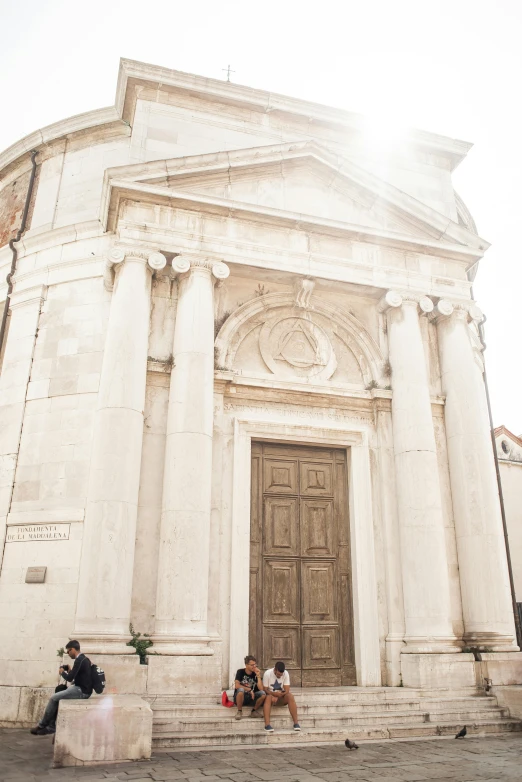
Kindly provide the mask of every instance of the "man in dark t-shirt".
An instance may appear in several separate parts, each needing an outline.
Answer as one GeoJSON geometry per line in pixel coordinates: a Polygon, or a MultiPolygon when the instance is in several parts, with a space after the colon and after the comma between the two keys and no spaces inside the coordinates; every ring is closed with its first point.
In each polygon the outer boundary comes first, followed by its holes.
{"type": "Polygon", "coordinates": [[[257,716],[262,717],[263,713],[262,707],[265,699],[265,693],[262,688],[261,673],[257,665],[256,658],[249,654],[245,658],[245,667],[237,670],[234,685],[234,701],[237,707],[236,720],[242,719],[242,711],[243,705],[252,706],[251,717],[257,716]]]}

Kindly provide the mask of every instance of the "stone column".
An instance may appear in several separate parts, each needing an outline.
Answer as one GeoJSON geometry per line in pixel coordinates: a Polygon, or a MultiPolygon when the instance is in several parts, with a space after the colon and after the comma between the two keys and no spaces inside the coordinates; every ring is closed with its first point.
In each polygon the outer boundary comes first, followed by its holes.
{"type": "Polygon", "coordinates": [[[430,298],[388,292],[382,302],[381,310],[387,311],[389,357],[392,370],[392,417],[403,588],[405,631],[403,653],[449,653],[458,651],[451,624],[450,593],[435,439],[433,426],[429,386],[418,312],[428,312],[434,308],[430,298]]]}
{"type": "Polygon", "coordinates": [[[507,562],[484,382],[481,349],[477,334],[472,332],[468,324],[474,318],[480,322],[483,313],[472,303],[456,304],[441,299],[437,306],[437,324],[443,392],[446,396],[445,420],[460,577],[464,624],[464,639],[466,644],[487,647],[495,651],[516,651],[515,631],[507,562]]]}
{"type": "Polygon", "coordinates": [[[211,655],[207,619],[211,504],[214,372],[214,278],[225,279],[229,273],[227,265],[199,258],[188,260],[177,258],[173,263],[174,270],[181,274],[180,280],[173,349],[174,366],[172,370],[167,425],[156,617],[156,631],[153,639],[155,650],[163,655],[211,655]]]}
{"type": "Polygon", "coordinates": [[[384,558],[386,578],[386,593],[388,625],[386,639],[386,685],[399,687],[401,670],[400,660],[401,652],[404,642],[404,605],[401,568],[400,535],[397,506],[391,404],[390,399],[374,398],[374,413],[376,417],[378,442],[377,459],[380,490],[380,508],[384,547],[384,558]]]}
{"type": "MultiPolygon", "coordinates": [[[[160,253],[145,253],[128,249],[114,249],[110,256],[108,268],[116,271],[104,352],[97,406],[94,424],[90,474],[84,527],[74,636],[82,642],[82,649],[91,653],[126,654],[135,652],[125,644],[130,637],[129,631],[137,508],[141,459],[151,299],[151,285],[152,271],[166,266],[166,258],[160,253]]],[[[105,277],[110,285],[111,272],[105,277]]]]}

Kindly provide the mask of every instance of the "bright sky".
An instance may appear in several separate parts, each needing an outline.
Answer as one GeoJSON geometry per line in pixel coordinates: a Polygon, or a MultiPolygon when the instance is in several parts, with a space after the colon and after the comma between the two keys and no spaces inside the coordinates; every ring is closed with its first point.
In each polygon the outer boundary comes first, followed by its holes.
{"type": "Polygon", "coordinates": [[[313,3],[300,0],[146,0],[89,0],[88,4],[59,0],[0,0],[0,92],[2,99],[0,150],[36,129],[74,114],[113,104],[120,56],[220,79],[229,62],[233,68],[232,81],[383,118],[385,124],[410,126],[474,142],[475,147],[454,174],[455,186],[474,216],[480,234],[493,245],[482,261],[474,293],[486,316],[487,366],[496,426],[503,423],[517,435],[522,433],[522,362],[518,359],[519,313],[522,276],[517,231],[522,218],[522,81],[522,0],[323,0],[313,3]]]}

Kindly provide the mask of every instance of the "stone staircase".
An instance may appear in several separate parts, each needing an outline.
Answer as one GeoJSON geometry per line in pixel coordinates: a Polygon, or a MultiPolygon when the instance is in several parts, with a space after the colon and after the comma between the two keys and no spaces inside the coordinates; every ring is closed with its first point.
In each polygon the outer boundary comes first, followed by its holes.
{"type": "Polygon", "coordinates": [[[373,688],[342,687],[324,688],[292,689],[298,705],[301,733],[292,731],[291,719],[287,707],[272,709],[271,721],[275,733],[265,735],[263,719],[249,717],[251,709],[245,707],[242,721],[235,721],[236,708],[226,709],[207,695],[197,699],[180,696],[159,696],[148,699],[154,712],[153,745],[157,748],[225,747],[287,744],[298,745],[327,742],[341,742],[348,736],[356,740],[415,738],[454,735],[465,724],[470,735],[497,734],[522,730],[522,721],[510,718],[507,710],[498,706],[496,698],[474,688],[456,690],[417,690],[406,688],[373,688]]]}

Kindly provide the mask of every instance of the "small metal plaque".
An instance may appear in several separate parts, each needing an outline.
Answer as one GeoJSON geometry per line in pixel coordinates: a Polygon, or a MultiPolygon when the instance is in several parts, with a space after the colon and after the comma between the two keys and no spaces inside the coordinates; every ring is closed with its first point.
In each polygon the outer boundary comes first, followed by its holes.
{"type": "Polygon", "coordinates": [[[25,583],[44,583],[46,574],[47,566],[43,566],[41,567],[30,567],[27,569],[25,583]]]}

